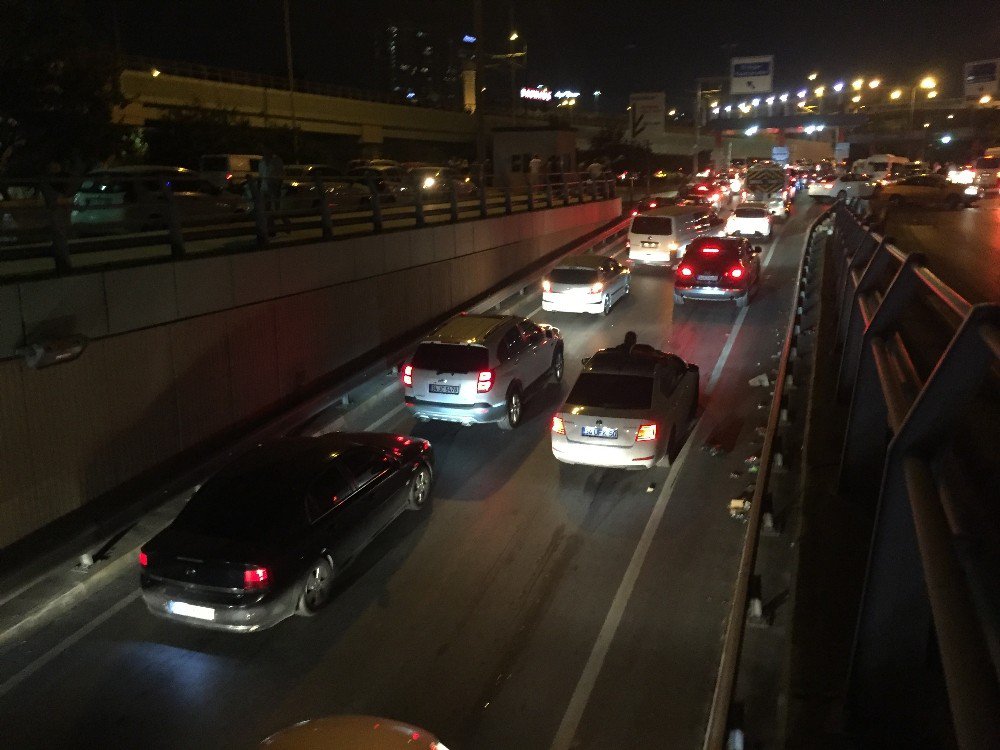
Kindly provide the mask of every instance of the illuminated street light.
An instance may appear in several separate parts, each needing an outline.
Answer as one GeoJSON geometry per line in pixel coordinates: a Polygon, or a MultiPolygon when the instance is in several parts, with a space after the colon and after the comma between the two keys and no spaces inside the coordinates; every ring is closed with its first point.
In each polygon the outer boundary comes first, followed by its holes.
{"type": "Polygon", "coordinates": [[[873,80],[869,81],[868,85],[870,89],[874,89],[878,88],[881,83],[881,80],[877,78],[873,79],[873,80]]]}
{"type": "Polygon", "coordinates": [[[787,101],[789,97],[789,93],[785,92],[786,93],[781,94],[779,98],[780,102],[787,102],[787,101]]]}
{"type": "Polygon", "coordinates": [[[863,87],[865,82],[863,78],[857,78],[852,83],[852,88],[856,91],[860,91],[863,87]]]}
{"type": "Polygon", "coordinates": [[[748,128],[744,131],[746,136],[750,137],[756,134],[759,130],[758,126],[755,125],[748,128]]]}
{"type": "Polygon", "coordinates": [[[809,81],[813,81],[817,79],[819,73],[815,72],[811,72],[807,77],[809,81]]]}
{"type": "Polygon", "coordinates": [[[936,80],[930,76],[925,76],[920,82],[919,86],[925,90],[932,89],[936,88],[937,84],[936,80]]]}
{"type": "Polygon", "coordinates": [[[890,100],[897,100],[901,98],[902,94],[902,90],[897,88],[892,91],[890,95],[890,100]]]}
{"type": "Polygon", "coordinates": [[[932,123],[927,122],[926,121],[923,125],[924,128],[929,128],[931,124],[932,123]]]}
{"type": "Polygon", "coordinates": [[[754,107],[758,107],[760,104],[760,99],[758,98],[753,98],[751,101],[751,105],[754,107]]]}
{"type": "Polygon", "coordinates": [[[839,81],[833,85],[834,92],[840,93],[845,87],[845,82],[839,81]]]}
{"type": "Polygon", "coordinates": [[[853,96],[851,100],[854,103],[858,103],[861,101],[861,97],[858,93],[858,95],[853,96]]]}
{"type": "Polygon", "coordinates": [[[512,32],[509,37],[509,41],[514,42],[512,41],[516,41],[519,37],[518,33],[516,31],[512,31],[512,32]]]}
{"type": "Polygon", "coordinates": [[[727,105],[724,109],[725,112],[729,113],[732,111],[732,107],[731,105],[727,105]]]}
{"type": "Polygon", "coordinates": [[[985,105],[989,104],[992,100],[992,96],[988,94],[983,94],[978,101],[980,105],[985,105]]]}
{"type": "Polygon", "coordinates": [[[765,100],[767,104],[769,106],[773,105],[775,101],[775,97],[772,95],[768,97],[765,100]]]}
{"type": "Polygon", "coordinates": [[[712,108],[712,114],[717,115],[721,114],[720,113],[720,109],[719,107],[716,107],[712,108]]]}
{"type": "Polygon", "coordinates": [[[943,135],[940,139],[941,143],[945,144],[949,144],[952,140],[952,136],[949,134],[945,134],[947,135],[943,135]]]}
{"type": "Polygon", "coordinates": [[[930,90],[932,91],[928,91],[927,96],[928,99],[932,99],[937,97],[938,95],[938,91],[936,90],[930,90]]]}
{"type": "Polygon", "coordinates": [[[710,107],[714,108],[718,108],[719,107],[719,103],[716,99],[716,101],[712,101],[710,104],[710,107]]]}
{"type": "Polygon", "coordinates": [[[670,109],[668,112],[668,116],[670,116],[672,117],[676,115],[676,109],[670,109]]]}
{"type": "Polygon", "coordinates": [[[151,76],[155,78],[158,77],[161,73],[161,71],[156,68],[152,68],[150,71],[151,76]]]}
{"type": "Polygon", "coordinates": [[[801,90],[797,93],[797,97],[800,99],[804,99],[807,95],[807,91],[805,89],[801,90]]]}
{"type": "Polygon", "coordinates": [[[947,119],[954,119],[954,114],[948,114],[947,117],[947,119]]]}
{"type": "Polygon", "coordinates": [[[798,107],[801,108],[805,108],[807,105],[805,101],[799,101],[798,103],[798,107]]]}
{"type": "Polygon", "coordinates": [[[814,92],[817,97],[821,97],[824,95],[825,91],[825,87],[823,86],[818,86],[814,91],[814,92]]]}

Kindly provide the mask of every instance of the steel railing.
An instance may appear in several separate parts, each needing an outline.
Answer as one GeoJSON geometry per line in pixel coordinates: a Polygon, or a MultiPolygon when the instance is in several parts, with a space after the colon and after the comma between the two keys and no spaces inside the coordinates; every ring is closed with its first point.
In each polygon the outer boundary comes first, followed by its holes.
{"type": "Polygon", "coordinates": [[[988,747],[1000,738],[1000,606],[996,581],[1000,579],[1000,535],[993,520],[1000,483],[997,459],[1000,427],[1000,304],[970,304],[923,265],[922,256],[906,253],[863,225],[851,207],[837,204],[833,245],[837,266],[838,345],[841,357],[837,391],[848,410],[839,486],[843,497],[873,507],[876,516],[851,668],[850,718],[861,731],[891,732],[901,742],[927,719],[926,694],[938,680],[947,696],[948,717],[958,747],[988,747]]]}
{"type": "MultiPolygon", "coordinates": [[[[234,252],[265,248],[275,244],[305,243],[342,237],[502,215],[614,198],[616,191],[613,179],[591,179],[587,174],[567,173],[559,180],[532,185],[479,186],[452,184],[443,191],[427,192],[413,185],[406,193],[390,190],[374,181],[365,182],[366,192],[343,203],[329,191],[320,176],[307,188],[267,200],[254,178],[239,187],[243,196],[222,192],[225,208],[192,208],[191,196],[175,194],[165,179],[145,188],[126,205],[83,205],[76,183],[41,180],[0,180],[0,278],[43,273],[66,274],[82,266],[127,262],[156,262],[207,253],[234,252]],[[80,221],[80,213],[91,214],[89,222],[80,221]]],[[[199,205],[211,204],[210,196],[199,196],[199,205]]]]}
{"type": "Polygon", "coordinates": [[[707,750],[720,750],[727,747],[743,747],[737,739],[742,733],[733,711],[745,632],[749,621],[762,622],[765,616],[756,571],[758,551],[763,529],[773,527],[773,516],[770,504],[770,480],[780,456],[780,426],[783,411],[787,409],[786,390],[791,386],[792,352],[796,351],[803,310],[800,300],[805,283],[804,271],[817,244],[826,240],[816,231],[833,214],[831,207],[814,221],[810,229],[798,269],[791,310],[777,370],[775,386],[759,461],[759,470],[747,516],[747,528],[741,552],[735,587],[723,641],[723,645],[703,748],[707,750]]]}

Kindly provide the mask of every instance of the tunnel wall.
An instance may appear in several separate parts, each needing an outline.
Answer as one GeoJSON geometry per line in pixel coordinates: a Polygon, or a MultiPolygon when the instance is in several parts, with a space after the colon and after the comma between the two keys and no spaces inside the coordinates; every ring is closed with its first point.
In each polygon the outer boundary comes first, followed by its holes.
{"type": "Polygon", "coordinates": [[[542,256],[620,215],[620,200],[608,201],[323,243],[103,271],[0,286],[0,549],[183,451],[243,421],[266,412],[345,363],[475,297],[542,256]],[[23,342],[75,333],[92,339],[79,359],[31,371],[14,352],[23,342]]]}

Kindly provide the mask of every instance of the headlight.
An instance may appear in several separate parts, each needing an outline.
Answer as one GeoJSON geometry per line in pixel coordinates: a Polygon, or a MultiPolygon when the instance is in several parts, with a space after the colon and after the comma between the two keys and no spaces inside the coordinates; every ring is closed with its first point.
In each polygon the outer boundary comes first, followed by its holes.
{"type": "Polygon", "coordinates": [[[668,243],[667,241],[667,249],[670,251],[674,251],[678,250],[679,246],[677,242],[673,241],[669,241],[668,243]]]}
{"type": "Polygon", "coordinates": [[[971,186],[966,187],[964,191],[965,195],[978,195],[979,189],[975,186],[969,185],[971,186]]]}

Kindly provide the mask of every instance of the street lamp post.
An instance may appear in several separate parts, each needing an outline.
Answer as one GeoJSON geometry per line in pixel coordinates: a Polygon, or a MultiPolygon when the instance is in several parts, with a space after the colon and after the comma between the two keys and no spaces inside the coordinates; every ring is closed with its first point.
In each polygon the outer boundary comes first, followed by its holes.
{"type": "Polygon", "coordinates": [[[284,0],[283,7],[285,44],[286,50],[286,59],[289,95],[290,111],[292,123],[293,152],[294,160],[298,164],[299,138],[295,101],[294,86],[293,61],[289,0],[284,0]]]}
{"type": "Polygon", "coordinates": [[[934,90],[938,84],[932,76],[925,76],[918,84],[913,86],[911,90],[908,130],[912,130],[913,124],[916,96],[918,89],[928,90],[934,90]]]}

